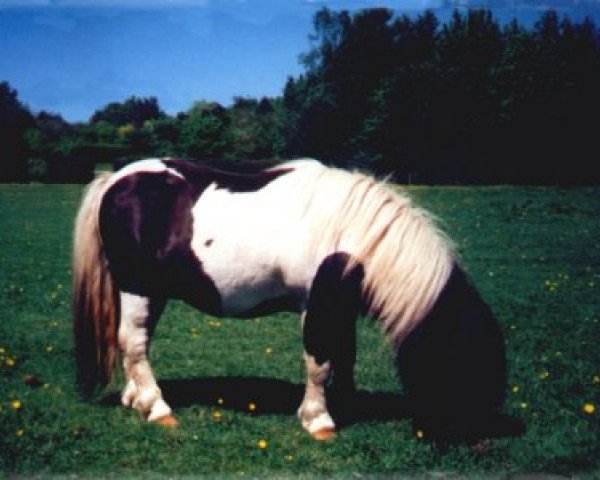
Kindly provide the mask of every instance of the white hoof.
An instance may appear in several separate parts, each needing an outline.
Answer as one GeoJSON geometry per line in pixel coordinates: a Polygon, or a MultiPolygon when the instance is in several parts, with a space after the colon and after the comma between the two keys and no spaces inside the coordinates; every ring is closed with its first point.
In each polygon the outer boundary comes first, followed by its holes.
{"type": "Polygon", "coordinates": [[[314,436],[320,432],[335,432],[335,424],[329,414],[325,412],[310,420],[303,420],[302,425],[308,432],[310,434],[314,436]]]}
{"type": "Polygon", "coordinates": [[[147,419],[150,422],[154,422],[156,421],[160,423],[160,419],[170,418],[175,418],[171,416],[172,410],[171,409],[162,398],[158,398],[154,403],[147,419]]]}
{"type": "Polygon", "coordinates": [[[332,438],[335,433],[335,423],[329,414],[325,409],[324,405],[319,402],[314,401],[310,401],[302,404],[298,411],[298,415],[301,421],[302,426],[311,436],[317,440],[326,440],[332,438]]]}

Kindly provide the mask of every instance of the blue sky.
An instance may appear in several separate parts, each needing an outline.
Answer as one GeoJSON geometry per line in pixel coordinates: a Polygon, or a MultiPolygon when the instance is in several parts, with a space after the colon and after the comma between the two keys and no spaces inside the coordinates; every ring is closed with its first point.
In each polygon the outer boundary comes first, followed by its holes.
{"type": "Polygon", "coordinates": [[[429,7],[443,20],[454,7],[490,6],[498,19],[516,17],[527,23],[538,17],[541,11],[551,7],[578,20],[588,13],[600,26],[600,0],[398,0],[394,1],[352,0],[0,0],[0,81],[6,81],[18,91],[20,100],[34,112],[42,110],[62,114],[68,121],[87,121],[95,110],[113,101],[122,101],[131,96],[156,96],[163,110],[170,114],[188,109],[194,101],[205,99],[228,105],[234,96],[279,96],[288,76],[301,74],[298,56],[309,49],[313,14],[322,7],[352,10],[377,6],[386,6],[402,13],[415,14],[429,7]]]}

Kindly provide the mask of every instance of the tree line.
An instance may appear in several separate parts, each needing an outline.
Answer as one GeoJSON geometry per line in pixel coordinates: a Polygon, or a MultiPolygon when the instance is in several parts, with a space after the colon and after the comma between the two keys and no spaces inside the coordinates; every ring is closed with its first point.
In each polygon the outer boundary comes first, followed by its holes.
{"type": "Polygon", "coordinates": [[[96,111],[86,123],[70,124],[57,114],[41,112],[34,116],[18,101],[17,92],[3,82],[0,86],[0,144],[4,145],[3,165],[0,169],[0,181],[24,181],[69,182],[88,181],[92,178],[95,165],[99,163],[111,163],[119,165],[144,157],[165,156],[194,159],[212,159],[221,158],[232,163],[244,159],[264,159],[283,156],[283,141],[280,136],[281,100],[236,98],[230,109],[213,102],[197,101],[186,111],[173,116],[165,114],[154,97],[145,98],[131,97],[123,102],[113,102],[96,111]]]}
{"type": "Polygon", "coordinates": [[[543,13],[531,28],[514,21],[501,26],[487,9],[457,11],[442,25],[431,10],[414,17],[396,15],[389,9],[370,9],[353,13],[323,9],[314,15],[310,49],[300,57],[305,71],[297,77],[289,77],[280,98],[235,98],[230,108],[206,101],[195,102],[188,110],[171,117],[162,111],[156,98],[131,98],[99,108],[86,123],[70,124],[56,114],[41,112],[34,116],[17,98],[17,92],[6,83],[0,83],[0,142],[4,147],[0,169],[0,180],[81,181],[90,179],[95,163],[119,160],[123,162],[147,156],[174,156],[201,160],[219,158],[232,162],[310,156],[346,168],[359,167],[380,174],[392,174],[397,181],[424,183],[596,183],[598,179],[595,137],[600,109],[600,32],[589,18],[577,24],[551,10],[543,13]]]}

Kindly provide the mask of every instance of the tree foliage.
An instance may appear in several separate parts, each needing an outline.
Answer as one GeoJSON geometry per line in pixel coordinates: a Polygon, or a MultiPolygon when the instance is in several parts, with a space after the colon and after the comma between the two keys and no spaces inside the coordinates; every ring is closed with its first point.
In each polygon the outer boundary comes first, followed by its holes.
{"type": "Polygon", "coordinates": [[[8,83],[0,83],[0,143],[3,147],[0,180],[85,181],[91,177],[95,163],[117,161],[121,163],[147,156],[174,156],[200,160],[219,157],[232,162],[288,157],[309,156],[344,167],[359,167],[379,173],[394,174],[397,180],[424,183],[491,182],[552,183],[599,182],[595,166],[595,135],[600,102],[600,32],[589,18],[577,24],[551,10],[543,13],[531,28],[514,21],[500,26],[488,9],[457,11],[442,25],[431,10],[411,17],[380,8],[350,12],[322,9],[314,16],[309,50],[301,56],[303,74],[288,78],[280,98],[235,98],[229,108],[207,100],[196,100],[187,110],[171,117],[163,112],[155,97],[133,97],[99,108],[85,124],[68,124],[60,115],[44,112],[32,115],[8,83]]]}
{"type": "Polygon", "coordinates": [[[166,115],[161,110],[159,106],[158,101],[155,97],[143,98],[132,96],[122,103],[114,102],[95,112],[90,119],[90,123],[94,124],[103,121],[115,126],[120,126],[128,124],[133,124],[136,128],[140,128],[146,121],[160,118],[166,115]]]}
{"type": "Polygon", "coordinates": [[[303,56],[305,72],[297,78],[289,78],[284,90],[285,111],[283,131],[289,154],[315,156],[339,165],[360,165],[379,172],[394,173],[398,179],[426,182],[570,182],[589,181],[595,169],[589,155],[595,148],[593,131],[600,105],[600,46],[598,30],[590,20],[575,24],[551,11],[544,13],[530,30],[514,21],[501,27],[488,10],[455,11],[450,20],[441,26],[431,10],[413,18],[406,16],[395,17],[391,11],[379,9],[362,11],[353,15],[323,9],[315,17],[312,49],[303,56]]]}
{"type": "Polygon", "coordinates": [[[0,156],[0,181],[18,181],[26,178],[26,166],[27,148],[24,136],[26,131],[34,122],[33,117],[26,106],[19,101],[17,92],[6,82],[0,82],[0,145],[2,149],[0,156]]]}

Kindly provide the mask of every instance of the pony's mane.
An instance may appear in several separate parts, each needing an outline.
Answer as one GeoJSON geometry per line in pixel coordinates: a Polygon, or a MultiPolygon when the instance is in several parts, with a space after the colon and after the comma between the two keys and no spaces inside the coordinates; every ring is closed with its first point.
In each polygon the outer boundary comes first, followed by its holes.
{"type": "Polygon", "coordinates": [[[396,344],[400,343],[418,324],[427,315],[448,279],[456,259],[453,245],[444,233],[438,228],[432,215],[414,205],[406,193],[362,173],[322,167],[322,171],[315,175],[309,204],[305,209],[314,222],[315,234],[311,235],[314,240],[312,247],[319,256],[336,251],[343,251],[351,254],[353,261],[364,267],[363,292],[371,314],[379,319],[382,326],[396,344]]]}

